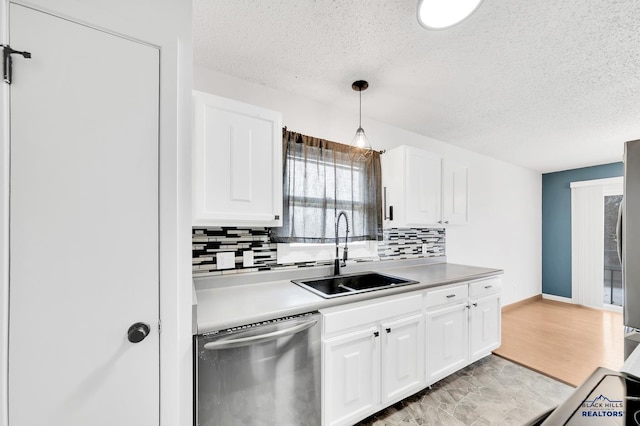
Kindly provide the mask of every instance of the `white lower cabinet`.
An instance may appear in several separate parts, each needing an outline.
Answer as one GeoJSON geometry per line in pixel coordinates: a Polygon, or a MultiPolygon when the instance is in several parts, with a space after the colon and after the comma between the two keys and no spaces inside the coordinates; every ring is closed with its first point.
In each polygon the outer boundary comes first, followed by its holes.
{"type": "Polygon", "coordinates": [[[424,318],[422,314],[422,295],[419,293],[364,302],[323,310],[322,368],[322,424],[336,426],[353,424],[391,404],[411,395],[424,387],[424,318]]]}
{"type": "Polygon", "coordinates": [[[501,340],[501,310],[500,299],[501,279],[497,277],[433,290],[426,292],[426,384],[430,385],[487,355],[500,346],[501,340]]]}
{"type": "Polygon", "coordinates": [[[380,401],[379,387],[380,375],[379,361],[380,355],[380,339],[374,335],[379,332],[377,327],[368,327],[362,330],[326,340],[322,343],[324,360],[323,389],[330,389],[330,392],[323,392],[323,396],[326,400],[325,409],[328,418],[326,424],[332,425],[347,424],[353,419],[363,418],[378,406],[380,401]]]}
{"type": "Polygon", "coordinates": [[[457,284],[338,306],[322,310],[322,424],[326,426],[351,425],[382,409],[403,399],[489,354],[500,345],[501,308],[500,303],[501,278],[491,278],[457,284]]]}
{"type": "Polygon", "coordinates": [[[383,323],[382,363],[383,379],[383,404],[388,405],[394,403],[422,388],[424,383],[424,316],[420,313],[415,315],[390,322],[383,323]]]}
{"type": "Polygon", "coordinates": [[[501,342],[501,310],[499,294],[494,294],[480,299],[472,299],[470,310],[470,362],[474,362],[500,346],[501,342]]]}
{"type": "Polygon", "coordinates": [[[427,384],[431,384],[466,366],[468,358],[468,305],[464,303],[433,310],[428,310],[426,314],[426,358],[427,384]]]}

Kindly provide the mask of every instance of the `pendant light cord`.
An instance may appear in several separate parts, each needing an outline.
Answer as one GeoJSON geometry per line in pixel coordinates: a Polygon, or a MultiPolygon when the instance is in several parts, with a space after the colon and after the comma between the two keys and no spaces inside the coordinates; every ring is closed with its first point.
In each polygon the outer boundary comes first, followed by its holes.
{"type": "Polygon", "coordinates": [[[361,100],[362,90],[359,90],[359,97],[360,101],[359,102],[360,106],[359,111],[359,128],[361,128],[361,100]]]}

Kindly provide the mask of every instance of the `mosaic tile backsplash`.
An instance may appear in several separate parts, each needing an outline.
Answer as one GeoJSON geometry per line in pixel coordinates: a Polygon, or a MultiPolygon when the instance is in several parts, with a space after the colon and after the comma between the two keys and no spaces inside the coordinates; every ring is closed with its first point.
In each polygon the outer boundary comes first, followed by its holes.
{"type": "MultiPolygon", "coordinates": [[[[277,245],[270,241],[270,228],[209,227],[211,228],[192,228],[192,269],[194,275],[203,274],[207,275],[249,272],[277,269],[307,267],[332,264],[334,261],[314,262],[305,262],[282,264],[277,264],[277,245]],[[218,270],[218,253],[233,253],[235,268],[218,270]],[[254,266],[243,267],[246,254],[243,252],[252,252],[254,266]]],[[[445,256],[445,228],[423,228],[417,229],[391,228],[383,230],[383,240],[378,242],[378,259],[355,260],[364,261],[410,259],[424,257],[445,256]]]]}

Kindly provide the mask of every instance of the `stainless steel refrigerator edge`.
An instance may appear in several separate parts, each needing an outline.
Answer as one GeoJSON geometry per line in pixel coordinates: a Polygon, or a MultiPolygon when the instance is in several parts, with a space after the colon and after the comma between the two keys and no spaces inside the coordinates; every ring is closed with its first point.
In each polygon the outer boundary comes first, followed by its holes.
{"type": "Polygon", "coordinates": [[[621,256],[623,280],[623,312],[625,331],[625,360],[640,342],[640,140],[625,142],[624,159],[624,198],[621,207],[621,219],[619,225],[619,233],[618,244],[621,245],[621,256]]]}

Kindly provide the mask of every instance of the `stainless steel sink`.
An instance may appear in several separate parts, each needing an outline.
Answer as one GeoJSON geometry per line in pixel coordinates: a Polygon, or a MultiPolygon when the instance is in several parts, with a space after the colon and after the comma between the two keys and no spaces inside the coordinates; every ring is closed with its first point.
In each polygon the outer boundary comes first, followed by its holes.
{"type": "Polygon", "coordinates": [[[292,280],[292,282],[304,288],[325,298],[330,298],[384,289],[417,283],[417,281],[371,272],[364,272],[364,273],[325,277],[312,279],[300,280],[292,280]]]}

